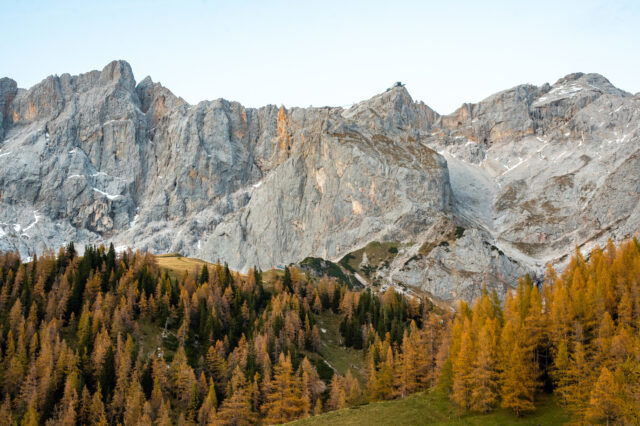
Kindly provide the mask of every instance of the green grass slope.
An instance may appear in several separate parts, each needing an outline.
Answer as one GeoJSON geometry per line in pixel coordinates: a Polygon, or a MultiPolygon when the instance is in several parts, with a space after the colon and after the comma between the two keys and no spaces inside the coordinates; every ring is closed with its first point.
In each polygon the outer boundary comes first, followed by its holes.
{"type": "Polygon", "coordinates": [[[416,394],[401,400],[378,402],[331,412],[290,423],[297,426],[310,425],[442,425],[562,425],[569,421],[567,413],[550,397],[542,400],[536,411],[522,418],[518,418],[509,411],[501,409],[489,414],[463,413],[454,405],[450,401],[446,395],[439,390],[416,394]]]}
{"type": "Polygon", "coordinates": [[[365,376],[364,351],[343,346],[339,330],[340,320],[340,316],[336,314],[325,312],[317,317],[318,325],[320,330],[321,344],[319,353],[307,353],[310,359],[317,367],[323,379],[329,379],[332,373],[326,374],[327,368],[344,376],[350,370],[355,377],[364,385],[365,376]],[[321,370],[326,370],[323,375],[321,370]]]}

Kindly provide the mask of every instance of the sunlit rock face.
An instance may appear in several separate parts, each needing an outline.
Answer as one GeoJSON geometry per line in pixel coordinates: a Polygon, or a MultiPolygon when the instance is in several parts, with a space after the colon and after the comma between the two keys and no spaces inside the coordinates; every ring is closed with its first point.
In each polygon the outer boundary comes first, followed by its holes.
{"type": "Polygon", "coordinates": [[[265,268],[296,262],[310,256],[335,260],[374,241],[398,241],[401,248],[392,262],[377,266],[377,275],[390,283],[403,283],[444,299],[473,298],[484,285],[503,291],[521,274],[539,273],[547,262],[560,263],[578,245],[588,249],[611,238],[621,239],[639,230],[640,99],[614,87],[598,74],[571,74],[551,86],[522,85],[492,96],[477,104],[466,104],[449,116],[441,116],[422,102],[415,102],[401,84],[349,108],[289,108],[270,106],[254,109],[221,99],[190,105],[148,77],[136,84],[130,65],[116,60],[103,69],[76,76],[52,76],[28,90],[18,89],[13,79],[0,79],[0,248],[32,256],[74,241],[77,246],[111,242],[159,253],[176,252],[213,261],[220,259],[241,270],[254,266],[265,268]]]}

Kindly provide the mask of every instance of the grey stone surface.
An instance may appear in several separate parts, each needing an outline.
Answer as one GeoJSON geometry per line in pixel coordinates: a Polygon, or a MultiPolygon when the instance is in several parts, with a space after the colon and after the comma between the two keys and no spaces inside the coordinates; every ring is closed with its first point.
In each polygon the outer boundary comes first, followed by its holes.
{"type": "Polygon", "coordinates": [[[11,119],[10,112],[10,106],[17,93],[17,83],[13,80],[9,78],[1,78],[0,81],[0,141],[4,136],[4,123],[9,124],[11,119]]]}
{"type": "Polygon", "coordinates": [[[0,79],[0,248],[30,256],[75,241],[78,246],[107,242],[163,253],[176,251],[203,259],[228,261],[231,267],[244,270],[254,265],[266,268],[315,256],[335,260],[372,241],[401,241],[404,248],[392,265],[380,272],[390,283],[402,282],[446,299],[473,297],[484,284],[503,290],[524,272],[539,272],[548,261],[560,264],[576,245],[588,249],[608,238],[621,239],[639,230],[640,99],[612,86],[604,77],[596,74],[572,74],[549,86],[523,85],[494,95],[477,104],[466,104],[450,116],[441,116],[421,102],[414,102],[405,87],[395,87],[349,108],[279,108],[272,105],[254,109],[221,99],[190,105],[148,77],[136,85],[131,67],[124,61],[114,61],[101,70],[75,76],[52,76],[28,90],[18,89],[13,79],[0,79]],[[466,229],[450,246],[436,246],[426,254],[416,256],[421,247],[433,245],[456,225],[466,229]]]}

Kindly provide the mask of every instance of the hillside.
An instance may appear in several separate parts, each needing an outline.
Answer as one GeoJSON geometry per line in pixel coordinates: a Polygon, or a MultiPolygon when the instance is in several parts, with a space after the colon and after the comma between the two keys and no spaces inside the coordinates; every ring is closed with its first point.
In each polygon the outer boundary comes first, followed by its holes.
{"type": "Polygon", "coordinates": [[[553,399],[549,398],[539,405],[535,413],[523,418],[515,416],[512,412],[505,410],[498,410],[489,414],[464,413],[449,400],[448,396],[439,391],[428,392],[416,394],[400,400],[369,403],[365,405],[356,406],[297,421],[289,424],[298,426],[339,424],[347,426],[394,425],[481,425],[489,426],[516,425],[542,425],[549,426],[566,424],[570,418],[567,414],[553,399]]]}
{"type": "MultiPolygon", "coordinates": [[[[329,396],[338,383],[351,390],[349,400],[360,399],[366,383],[365,350],[361,341],[357,348],[345,341],[343,308],[360,296],[345,285],[327,277],[310,278],[295,267],[263,272],[256,270],[242,275],[227,267],[173,254],[156,256],[134,250],[115,251],[114,247],[88,247],[80,257],[71,243],[54,256],[51,252],[23,263],[16,253],[0,253],[0,391],[0,416],[9,424],[136,424],[171,424],[185,422],[229,424],[256,422],[278,423],[332,407],[329,396]]],[[[376,328],[393,330],[396,339],[414,321],[421,322],[429,307],[419,311],[407,310],[400,295],[384,301],[367,291],[369,299],[380,307],[371,311],[382,318],[373,324],[362,316],[362,325],[370,324],[369,339],[380,339],[376,328]]]]}
{"type": "MultiPolygon", "coordinates": [[[[568,420],[578,422],[636,424],[640,418],[639,320],[640,316],[640,242],[634,238],[617,246],[611,241],[605,249],[595,248],[587,259],[577,251],[562,274],[549,267],[541,286],[525,275],[502,302],[496,291],[486,291],[470,305],[462,301],[453,313],[425,299],[387,288],[352,286],[328,276],[316,276],[323,267],[337,274],[336,265],[313,260],[304,263],[312,274],[292,265],[264,276],[259,269],[240,274],[225,266],[174,255],[156,256],[139,251],[89,246],[79,257],[73,245],[23,263],[17,253],[0,253],[0,416],[8,425],[67,424],[278,424],[305,418],[304,423],[379,424],[554,424],[568,420]]],[[[393,254],[387,247],[375,246],[360,257],[393,254]]]]}

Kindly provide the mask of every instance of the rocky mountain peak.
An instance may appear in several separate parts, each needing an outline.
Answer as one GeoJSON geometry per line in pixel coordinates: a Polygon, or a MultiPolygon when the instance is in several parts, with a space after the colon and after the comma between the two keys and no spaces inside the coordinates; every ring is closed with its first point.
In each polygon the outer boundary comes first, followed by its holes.
{"type": "Polygon", "coordinates": [[[9,112],[9,108],[11,103],[15,97],[17,93],[17,85],[16,81],[6,77],[0,79],[0,141],[4,136],[4,123],[7,123],[10,119],[9,112]]]}
{"type": "Polygon", "coordinates": [[[569,82],[574,81],[579,79],[585,75],[585,73],[579,72],[574,72],[576,73],[571,73],[557,80],[557,82],[553,85],[555,86],[563,84],[567,82],[569,82]]]}
{"type": "Polygon", "coordinates": [[[589,98],[589,102],[601,95],[606,94],[618,97],[625,97],[630,96],[630,94],[613,86],[608,79],[601,75],[596,73],[572,73],[558,80],[535,104],[541,105],[543,103],[553,102],[574,97],[577,98],[589,98]]]}
{"type": "Polygon", "coordinates": [[[0,78],[0,96],[5,96],[9,93],[13,92],[14,93],[14,95],[17,90],[17,85],[16,81],[12,79],[7,77],[2,77],[4,78],[0,78]]]}
{"type": "Polygon", "coordinates": [[[142,80],[140,81],[136,87],[136,89],[140,89],[152,86],[154,85],[154,83],[151,77],[152,76],[147,76],[142,80]]]}
{"type": "Polygon", "coordinates": [[[356,116],[365,111],[375,110],[387,115],[391,113],[397,113],[412,107],[413,103],[413,100],[405,86],[394,86],[368,99],[355,104],[348,109],[343,115],[347,117],[356,116]]]}
{"type": "Polygon", "coordinates": [[[600,91],[617,95],[622,96],[626,95],[627,93],[617,88],[605,77],[600,74],[594,73],[585,73],[579,72],[575,73],[569,74],[557,81],[553,86],[554,88],[571,84],[578,84],[586,88],[589,88],[593,90],[600,90],[600,91]]]}
{"type": "Polygon", "coordinates": [[[129,63],[123,60],[114,60],[104,67],[100,74],[100,80],[103,82],[111,82],[117,84],[130,91],[134,90],[136,85],[133,72],[129,63]]]}
{"type": "Polygon", "coordinates": [[[152,117],[155,121],[161,116],[165,115],[169,110],[174,110],[188,105],[186,101],[176,96],[168,89],[163,86],[159,83],[154,83],[149,75],[136,86],[135,91],[141,103],[141,110],[146,113],[153,107],[152,117]]]}
{"type": "Polygon", "coordinates": [[[421,129],[428,129],[437,118],[438,114],[422,102],[416,104],[405,86],[398,82],[383,92],[354,105],[343,113],[343,117],[353,120],[369,123],[369,128],[374,132],[384,129],[412,130],[421,129]]]}

